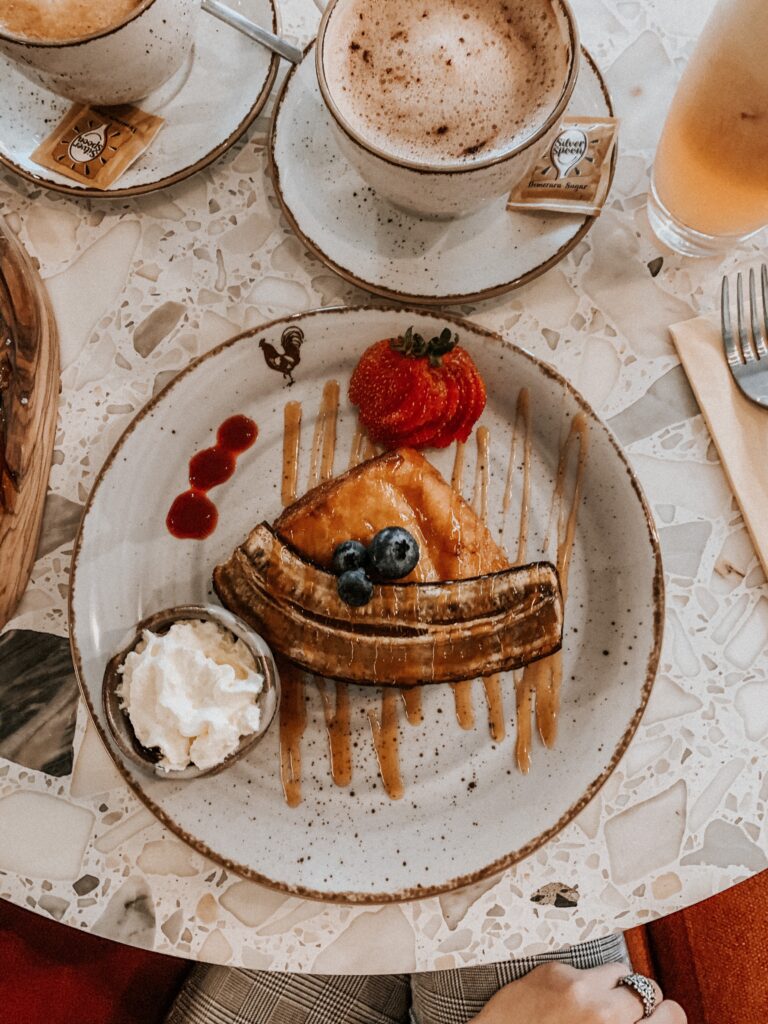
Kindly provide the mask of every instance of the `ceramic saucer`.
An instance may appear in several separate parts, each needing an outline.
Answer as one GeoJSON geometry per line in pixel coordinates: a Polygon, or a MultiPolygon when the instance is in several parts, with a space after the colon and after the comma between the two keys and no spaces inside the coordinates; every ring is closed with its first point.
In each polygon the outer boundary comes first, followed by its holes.
{"type": "MultiPolygon", "coordinates": [[[[427,220],[401,210],[379,196],[346,161],[340,151],[318,88],[313,45],[309,47],[301,64],[292,69],[283,86],[274,117],[270,149],[272,175],[277,195],[290,224],[307,247],[343,278],[371,292],[391,299],[429,304],[442,304],[489,297],[516,287],[537,276],[562,259],[592,227],[593,217],[537,212],[506,212],[504,197],[468,217],[447,221],[427,220]]],[[[608,90],[591,56],[582,49],[582,67],[568,110],[575,115],[605,116],[613,113],[608,90]]]]}
{"type": "MultiPolygon", "coordinates": [[[[147,151],[106,191],[90,189],[32,162],[29,156],[70,108],[71,102],[29,82],[6,57],[0,56],[0,162],[26,179],[50,189],[81,196],[124,197],[150,192],[180,181],[211,163],[236,142],[260,113],[268,97],[275,77],[279,59],[235,30],[201,13],[192,57],[171,80],[137,104],[144,110],[162,116],[166,123],[147,151]]],[[[251,19],[277,33],[280,29],[274,0],[241,0],[239,7],[251,19]]]]}

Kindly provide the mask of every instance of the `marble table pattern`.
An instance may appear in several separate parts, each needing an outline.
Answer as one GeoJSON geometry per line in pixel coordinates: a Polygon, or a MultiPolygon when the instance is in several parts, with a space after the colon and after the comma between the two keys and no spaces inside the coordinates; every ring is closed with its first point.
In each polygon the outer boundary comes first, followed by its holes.
{"type": "MultiPolygon", "coordinates": [[[[79,703],[66,642],[67,574],[74,532],[95,472],[134,413],[189,360],[240,329],[286,313],[325,304],[374,301],[338,278],[305,252],[280,215],[269,180],[265,148],[270,107],[243,141],[212,167],[164,193],[122,202],[80,201],[38,190],[6,173],[0,176],[0,210],[41,268],[61,330],[62,402],[44,528],[32,581],[16,616],[0,638],[0,897],[96,934],[188,958],[279,970],[341,972],[439,969],[533,953],[631,926],[695,903],[768,866],[768,659],[768,588],[667,333],[667,325],[713,308],[719,273],[757,260],[764,235],[723,260],[689,261],[661,252],[650,236],[644,210],[650,160],[672,90],[712,0],[574,0],[583,38],[604,71],[622,121],[620,158],[612,196],[594,229],[558,268],[510,295],[459,309],[550,361],[573,380],[617,433],[645,487],[659,527],[667,574],[668,613],[659,676],[645,718],[628,752],[598,798],[548,846],[511,871],[463,891],[401,906],[362,908],[320,905],[261,889],[206,861],[163,829],[120,781],[79,703]]],[[[297,43],[310,39],[318,16],[309,0],[282,2],[284,30],[297,43]]]]}

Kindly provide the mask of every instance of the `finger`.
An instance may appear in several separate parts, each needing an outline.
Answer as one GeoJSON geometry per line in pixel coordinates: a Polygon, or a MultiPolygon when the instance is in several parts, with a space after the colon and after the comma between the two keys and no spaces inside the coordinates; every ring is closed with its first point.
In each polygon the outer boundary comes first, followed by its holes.
{"type": "Polygon", "coordinates": [[[665,1000],[659,1004],[650,1018],[651,1024],[687,1024],[687,1015],[681,1006],[672,1000],[665,1000]]]}
{"type": "Polygon", "coordinates": [[[608,990],[616,987],[620,979],[632,972],[632,968],[625,963],[621,962],[617,963],[613,962],[601,965],[597,967],[585,970],[582,973],[590,978],[590,981],[594,981],[594,984],[602,990],[608,990]]]}
{"type": "MultiPolygon", "coordinates": [[[[645,1003],[639,993],[634,989],[628,986],[624,986],[617,983],[617,987],[610,995],[611,1003],[615,1010],[618,1019],[635,1024],[643,1019],[645,1003]]],[[[663,995],[659,986],[652,978],[648,978],[652,985],[655,996],[655,1007],[662,1005],[663,995]]],[[[654,1010],[653,1018],[654,1024],[657,1024],[656,1013],[654,1010]]],[[[624,970],[619,979],[625,977],[628,971],[624,970]]]]}

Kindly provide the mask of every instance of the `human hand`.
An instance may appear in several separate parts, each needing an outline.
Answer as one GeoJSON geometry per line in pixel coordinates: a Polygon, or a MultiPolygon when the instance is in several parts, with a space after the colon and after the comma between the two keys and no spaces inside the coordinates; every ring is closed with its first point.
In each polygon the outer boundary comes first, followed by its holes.
{"type": "MultiPolygon", "coordinates": [[[[613,963],[586,970],[580,970],[561,962],[553,961],[540,966],[519,980],[508,984],[497,992],[470,1024],[582,1024],[636,1024],[643,1019],[643,1003],[635,992],[626,986],[617,987],[619,980],[631,971],[626,965],[613,963]]],[[[665,999],[655,982],[656,1005],[649,1024],[686,1024],[686,1015],[677,1002],[665,999]]]]}

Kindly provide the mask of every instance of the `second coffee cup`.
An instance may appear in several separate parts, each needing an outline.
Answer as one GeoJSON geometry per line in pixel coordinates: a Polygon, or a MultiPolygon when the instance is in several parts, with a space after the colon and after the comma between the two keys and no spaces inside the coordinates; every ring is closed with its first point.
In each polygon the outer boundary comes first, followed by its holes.
{"type": "Polygon", "coordinates": [[[92,6],[75,0],[60,0],[54,5],[48,0],[26,0],[4,7],[0,0],[0,52],[15,61],[20,71],[34,83],[72,100],[103,105],[128,103],[142,98],[168,80],[181,66],[190,53],[200,9],[200,0],[105,0],[92,6]]]}
{"type": "Polygon", "coordinates": [[[555,134],[578,75],[579,49],[576,25],[567,0],[330,0],[321,21],[316,44],[316,66],[320,89],[344,155],[376,191],[405,209],[430,216],[449,217],[465,214],[506,193],[528,173],[534,160],[555,134]]]}

